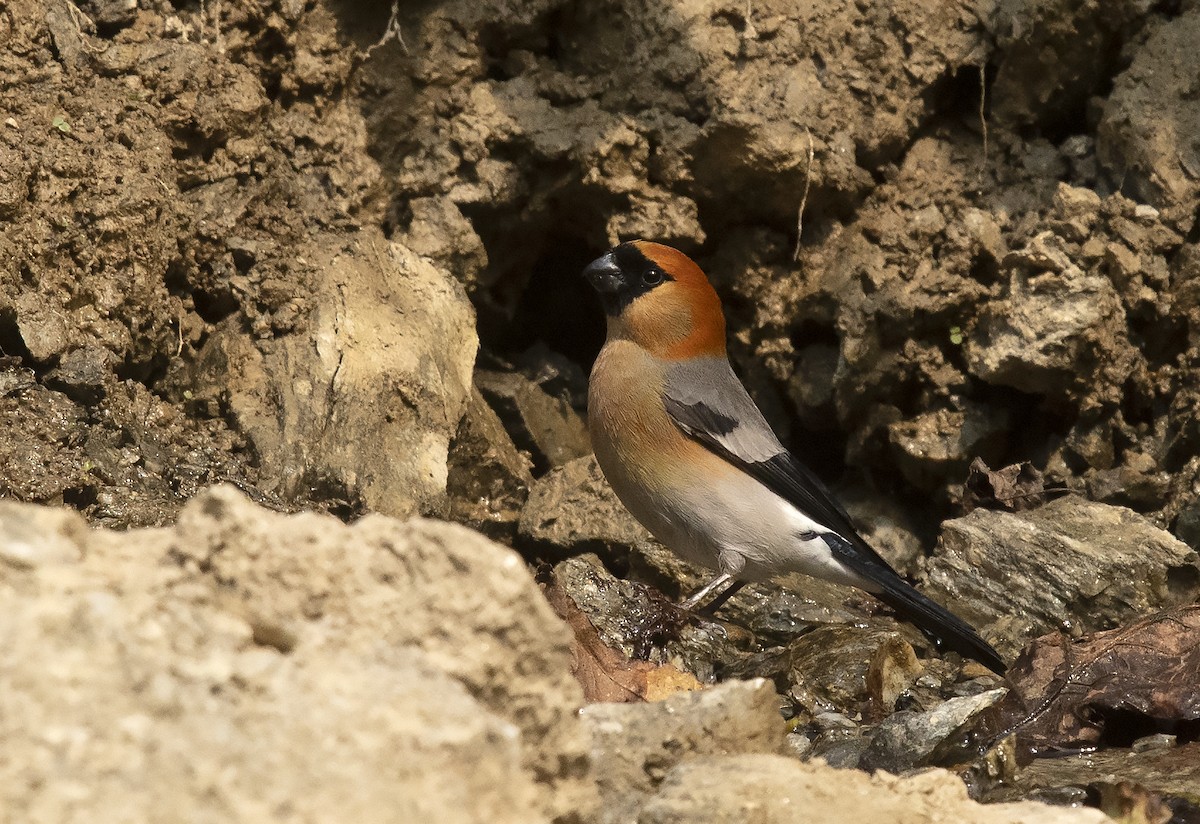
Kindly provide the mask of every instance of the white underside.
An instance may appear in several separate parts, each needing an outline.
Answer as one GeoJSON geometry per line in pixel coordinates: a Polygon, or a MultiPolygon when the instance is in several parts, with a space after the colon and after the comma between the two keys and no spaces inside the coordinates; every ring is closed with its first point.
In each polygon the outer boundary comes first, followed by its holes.
{"type": "Polygon", "coordinates": [[[819,535],[831,531],[815,522],[749,475],[726,476],[718,484],[699,481],[670,495],[649,495],[625,488],[620,479],[609,477],[620,499],[660,542],[687,560],[743,580],[764,581],[792,571],[869,590],[875,587],[835,559],[828,545],[819,535]]]}

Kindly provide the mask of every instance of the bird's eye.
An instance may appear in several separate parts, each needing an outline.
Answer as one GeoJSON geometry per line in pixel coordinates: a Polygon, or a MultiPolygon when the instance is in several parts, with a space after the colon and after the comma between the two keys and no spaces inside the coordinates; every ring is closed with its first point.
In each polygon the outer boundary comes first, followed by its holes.
{"type": "Polygon", "coordinates": [[[662,270],[657,267],[650,267],[643,272],[642,279],[644,284],[648,286],[654,286],[660,284],[664,279],[664,274],[662,270]]]}

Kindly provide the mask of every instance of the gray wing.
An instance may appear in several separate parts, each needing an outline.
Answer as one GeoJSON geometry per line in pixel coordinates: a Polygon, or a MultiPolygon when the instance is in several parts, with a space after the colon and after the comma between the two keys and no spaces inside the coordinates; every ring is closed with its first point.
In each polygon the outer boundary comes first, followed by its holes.
{"type": "Polygon", "coordinates": [[[668,413],[685,433],[699,441],[746,462],[763,462],[787,451],[775,434],[725,358],[694,358],[671,367],[667,374],[664,401],[668,413]]]}
{"type": "MultiPolygon", "coordinates": [[[[674,366],[668,371],[664,396],[666,411],[684,433],[740,467],[813,519],[847,539],[857,534],[848,516],[820,479],[794,457],[781,443],[725,358],[697,358],[674,366]]],[[[867,559],[890,569],[872,549],[867,559]]]]}

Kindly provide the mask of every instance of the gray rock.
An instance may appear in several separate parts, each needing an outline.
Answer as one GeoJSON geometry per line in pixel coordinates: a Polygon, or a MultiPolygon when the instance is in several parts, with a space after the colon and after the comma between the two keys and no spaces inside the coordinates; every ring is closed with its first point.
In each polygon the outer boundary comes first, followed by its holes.
{"type": "Polygon", "coordinates": [[[61,391],[74,401],[83,405],[92,405],[101,400],[106,392],[105,382],[111,377],[113,355],[106,349],[94,345],[73,350],[64,355],[57,366],[47,374],[46,382],[48,386],[61,391]]]}
{"type": "Polygon", "coordinates": [[[752,667],[739,666],[755,646],[753,633],[735,624],[705,620],[680,610],[653,587],[617,578],[592,554],[567,558],[554,567],[555,581],[590,620],[603,642],[630,657],[660,663],[671,662],[690,672],[703,682],[715,680],[715,667],[723,667],[731,678],[752,667]]]}
{"type": "Polygon", "coordinates": [[[816,736],[803,759],[807,761],[819,759],[831,767],[848,770],[857,768],[871,740],[867,730],[857,726],[853,728],[832,728],[816,736]]]}
{"type": "Polygon", "coordinates": [[[848,625],[822,626],[798,638],[787,647],[787,680],[790,686],[789,693],[797,707],[814,717],[825,711],[832,710],[860,718],[872,712],[868,675],[872,661],[879,653],[880,649],[903,641],[897,627],[875,619],[864,626],[848,625]]]}
{"type": "Polygon", "coordinates": [[[1071,496],[1019,514],[978,509],[964,517],[946,522],[935,554],[928,564],[926,593],[980,625],[995,622],[988,633],[1006,655],[1018,651],[1024,639],[1067,627],[1083,632],[1110,628],[1145,613],[1193,600],[1200,592],[1200,562],[1195,551],[1131,510],[1092,502],[1071,496]]]}
{"type": "Polygon", "coordinates": [[[492,538],[511,543],[515,537],[518,521],[532,485],[531,465],[528,457],[517,449],[495,413],[477,390],[473,389],[467,408],[450,448],[447,481],[450,519],[476,529],[492,538]]]}
{"type": "Polygon", "coordinates": [[[896,774],[915,767],[926,765],[938,749],[949,743],[952,749],[956,742],[950,741],[968,726],[977,715],[998,702],[1007,693],[1007,689],[995,689],[973,696],[950,699],[934,709],[924,712],[902,711],[888,717],[871,733],[870,742],[859,763],[860,768],[871,770],[881,769],[896,774]]]}
{"type": "Polygon", "coordinates": [[[593,552],[609,558],[627,554],[632,547],[653,541],[651,536],[622,505],[610,488],[593,456],[587,454],[549,472],[534,483],[520,518],[519,535],[531,547],[557,555],[593,552]]]}
{"type": "Polygon", "coordinates": [[[599,790],[602,811],[598,821],[616,823],[634,820],[636,810],[675,765],[705,756],[744,753],[783,753],[786,727],[779,713],[780,698],[767,680],[757,679],[749,681],[730,681],[702,691],[677,694],[662,701],[636,704],[595,704],[584,707],[579,714],[592,737],[592,762],[599,790]]]}
{"type": "Polygon", "coordinates": [[[519,447],[530,451],[536,467],[543,471],[589,454],[592,450],[585,423],[566,398],[552,395],[534,380],[520,373],[478,369],[475,373],[475,384],[503,421],[519,447]]]}

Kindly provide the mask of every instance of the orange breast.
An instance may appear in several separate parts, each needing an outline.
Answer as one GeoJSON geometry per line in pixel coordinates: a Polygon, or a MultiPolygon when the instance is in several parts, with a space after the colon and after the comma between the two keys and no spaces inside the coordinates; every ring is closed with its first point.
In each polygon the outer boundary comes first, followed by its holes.
{"type": "Polygon", "coordinates": [[[669,494],[672,487],[707,481],[736,469],[684,434],[669,417],[663,404],[662,396],[668,361],[655,356],[630,341],[618,340],[607,343],[594,365],[589,387],[588,423],[594,451],[607,478],[622,497],[629,491],[651,494],[669,494]]]}

